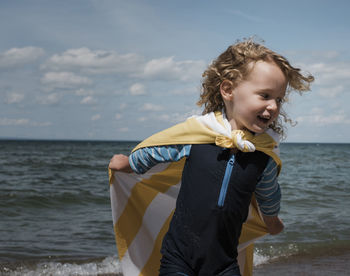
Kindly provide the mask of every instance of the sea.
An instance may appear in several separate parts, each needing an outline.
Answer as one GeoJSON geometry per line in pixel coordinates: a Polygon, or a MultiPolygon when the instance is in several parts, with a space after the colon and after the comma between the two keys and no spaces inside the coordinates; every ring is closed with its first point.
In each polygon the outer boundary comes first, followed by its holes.
{"type": "MultiPolygon", "coordinates": [[[[106,141],[58,141],[24,140],[0,140],[0,275],[122,275],[114,237],[109,195],[108,164],[113,154],[120,153],[128,154],[137,143],[133,141],[110,142],[106,141]]],[[[281,143],[281,154],[283,167],[279,180],[282,191],[282,201],[280,217],[284,221],[285,229],[281,234],[274,236],[267,236],[256,242],[254,257],[254,275],[350,275],[350,144],[281,143]]]]}

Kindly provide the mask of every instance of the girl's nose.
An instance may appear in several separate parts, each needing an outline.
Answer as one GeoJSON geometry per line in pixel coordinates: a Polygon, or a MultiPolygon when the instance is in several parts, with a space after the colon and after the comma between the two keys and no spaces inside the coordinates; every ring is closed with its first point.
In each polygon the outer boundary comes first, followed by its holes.
{"type": "Polygon", "coordinates": [[[276,111],[278,109],[278,105],[276,101],[277,100],[271,99],[268,103],[267,109],[269,110],[276,111]]]}

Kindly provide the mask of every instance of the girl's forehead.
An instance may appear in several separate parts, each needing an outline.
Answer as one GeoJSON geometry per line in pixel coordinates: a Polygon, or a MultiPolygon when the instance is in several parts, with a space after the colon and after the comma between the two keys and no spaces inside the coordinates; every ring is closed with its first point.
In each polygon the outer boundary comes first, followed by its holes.
{"type": "Polygon", "coordinates": [[[268,81],[272,80],[285,83],[287,80],[286,76],[277,64],[273,62],[262,61],[258,61],[248,65],[251,66],[248,74],[247,75],[246,80],[251,81],[255,80],[268,81]]]}
{"type": "Polygon", "coordinates": [[[259,61],[259,62],[254,63],[252,68],[248,75],[242,81],[238,83],[238,86],[245,87],[253,91],[273,91],[279,94],[283,95],[286,91],[288,82],[286,77],[282,71],[279,66],[272,62],[259,61]]]}

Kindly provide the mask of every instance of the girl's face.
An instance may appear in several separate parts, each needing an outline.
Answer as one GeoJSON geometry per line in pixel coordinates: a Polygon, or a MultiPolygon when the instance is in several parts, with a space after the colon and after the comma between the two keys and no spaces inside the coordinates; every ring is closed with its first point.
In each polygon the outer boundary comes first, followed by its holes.
{"type": "Polygon", "coordinates": [[[258,61],[258,62],[252,64],[253,68],[246,79],[242,80],[235,88],[230,87],[225,80],[221,85],[221,91],[225,104],[227,116],[233,129],[247,129],[255,133],[263,133],[275,119],[276,120],[279,114],[281,104],[284,98],[287,85],[287,80],[280,68],[273,62],[258,61]]]}

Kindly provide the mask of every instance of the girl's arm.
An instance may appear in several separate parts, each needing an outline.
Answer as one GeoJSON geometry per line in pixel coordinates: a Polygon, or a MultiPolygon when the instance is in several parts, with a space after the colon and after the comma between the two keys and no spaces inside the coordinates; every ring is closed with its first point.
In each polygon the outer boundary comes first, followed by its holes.
{"type": "Polygon", "coordinates": [[[281,220],[278,215],[280,209],[281,193],[279,184],[277,180],[278,169],[276,164],[271,157],[266,167],[258,184],[257,184],[255,193],[259,208],[263,216],[264,221],[267,227],[270,234],[275,235],[281,232],[284,228],[283,222],[281,220]]]}
{"type": "Polygon", "coordinates": [[[124,155],[120,154],[114,155],[109,164],[109,168],[115,171],[120,171],[129,173],[134,172],[140,174],[144,173],[154,166],[159,163],[173,162],[178,161],[184,157],[188,157],[192,145],[170,145],[168,146],[162,146],[141,148],[134,152],[128,157],[124,155]]]}
{"type": "Polygon", "coordinates": [[[167,145],[165,146],[146,147],[139,149],[131,154],[129,157],[129,163],[133,171],[139,174],[142,174],[146,172],[154,166],[160,163],[174,162],[178,161],[183,158],[189,156],[191,145],[167,145]]]}

